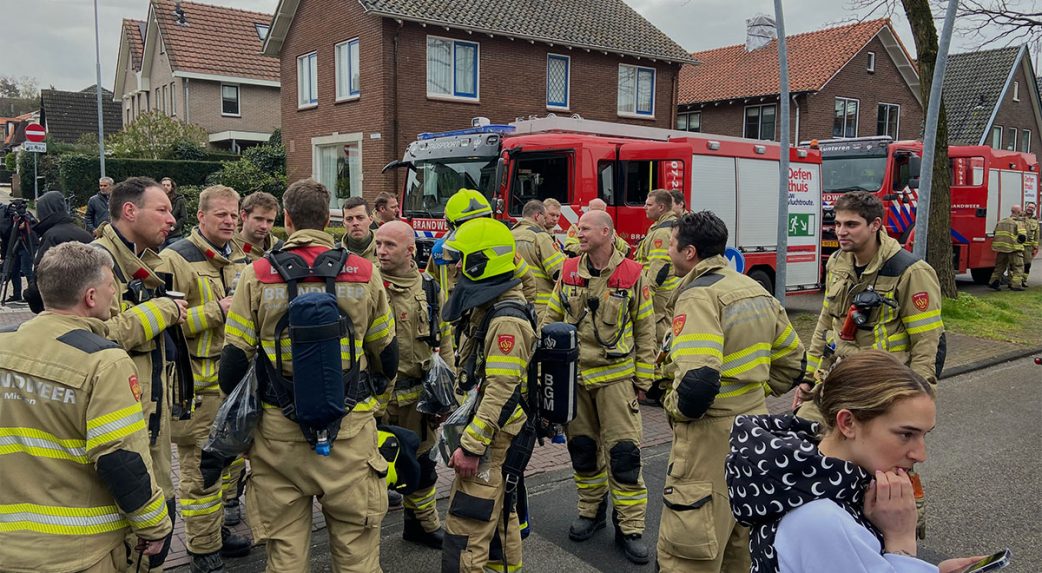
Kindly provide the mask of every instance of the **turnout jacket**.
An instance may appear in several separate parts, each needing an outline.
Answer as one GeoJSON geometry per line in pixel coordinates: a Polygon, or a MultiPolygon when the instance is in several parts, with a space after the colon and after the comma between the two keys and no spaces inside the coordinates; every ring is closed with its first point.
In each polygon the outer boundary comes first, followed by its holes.
{"type": "Polygon", "coordinates": [[[606,267],[595,278],[590,272],[588,255],[568,259],[564,264],[561,279],[555,287],[545,312],[541,319],[542,324],[561,321],[576,325],[580,349],[579,366],[581,384],[589,388],[628,380],[643,390],[649,389],[654,381],[654,364],[657,351],[655,336],[655,318],[651,291],[638,263],[623,257],[620,252],[614,251],[606,267]]]}
{"type": "Polygon", "coordinates": [[[537,314],[541,314],[542,310],[549,300],[550,295],[559,276],[561,267],[566,258],[560,251],[552,236],[540,225],[530,219],[520,219],[512,229],[518,254],[526,262],[533,277],[536,289],[535,300],[530,301],[537,306],[537,314]]]}
{"type": "Polygon", "coordinates": [[[854,254],[835,251],[826,264],[826,293],[808,354],[808,374],[812,374],[821,367],[826,345],[830,342],[835,343],[835,357],[843,357],[863,349],[874,348],[893,353],[902,362],[932,383],[937,383],[938,351],[943,331],[940,286],[934,270],[925,262],[904,251],[895,239],[881,231],[877,234],[880,244],[876,255],[859,276],[854,267],[854,254]],[[869,316],[870,330],[857,330],[853,341],[840,340],[839,335],[855,295],[870,288],[898,304],[897,309],[882,305],[872,310],[869,316]]]}
{"type": "Polygon", "coordinates": [[[671,211],[667,211],[650,227],[647,234],[638,245],[633,258],[644,267],[645,277],[654,297],[654,311],[657,318],[656,327],[656,341],[661,342],[668,331],[669,319],[667,308],[673,292],[681,280],[672,273],[672,264],[668,254],[673,228],[677,223],[677,216],[671,211]]]}
{"type": "Polygon", "coordinates": [[[1003,253],[1022,252],[1028,244],[1028,232],[1025,224],[1022,218],[1014,217],[1010,216],[1002,219],[997,223],[993,233],[992,246],[992,251],[1003,253]]]}
{"type": "Polygon", "coordinates": [[[163,494],[154,477],[141,405],[141,388],[133,362],[124,350],[105,338],[105,323],[96,319],[55,314],[46,311],[21,325],[16,332],[0,332],[0,531],[4,532],[0,549],[0,571],[81,571],[99,562],[121,544],[129,531],[146,540],[162,540],[172,529],[163,494]]]}
{"type": "Polygon", "coordinates": [[[781,304],[754,280],[729,268],[723,256],[714,256],[699,262],[682,280],[678,288],[672,320],[672,339],[669,356],[675,369],[674,382],[664,401],[664,408],[675,422],[686,422],[703,416],[726,417],[751,411],[763,407],[765,394],[782,395],[802,381],[805,368],[804,349],[781,304]]]}
{"type": "Polygon", "coordinates": [[[232,240],[236,247],[242,251],[250,263],[259,259],[269,252],[282,248],[284,242],[273,234],[269,233],[262,244],[255,244],[248,241],[241,231],[236,233],[232,240]]]}
{"type": "Polygon", "coordinates": [[[224,343],[225,316],[218,301],[233,294],[238,281],[247,261],[246,255],[230,241],[228,256],[204,238],[197,227],[189,236],[173,243],[160,253],[163,263],[161,270],[173,274],[173,289],[185,293],[188,306],[186,320],[181,328],[187,340],[192,366],[195,394],[218,393],[218,364],[224,343]]]}

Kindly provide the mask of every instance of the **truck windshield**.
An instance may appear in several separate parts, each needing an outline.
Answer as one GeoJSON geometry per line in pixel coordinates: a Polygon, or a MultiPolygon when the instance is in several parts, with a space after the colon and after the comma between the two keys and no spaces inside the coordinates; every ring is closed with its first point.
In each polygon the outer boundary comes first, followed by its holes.
{"type": "Polygon", "coordinates": [[[845,157],[823,158],[822,165],[822,191],[828,193],[839,193],[853,191],[863,191],[878,192],[881,188],[886,169],[887,159],[884,155],[880,157],[845,157]]]}
{"type": "Polygon", "coordinates": [[[445,206],[449,198],[461,188],[475,189],[480,191],[487,197],[491,197],[497,165],[497,157],[446,161],[420,161],[415,163],[415,169],[410,169],[406,186],[403,207],[403,214],[408,217],[422,217],[439,218],[444,215],[445,206]]]}

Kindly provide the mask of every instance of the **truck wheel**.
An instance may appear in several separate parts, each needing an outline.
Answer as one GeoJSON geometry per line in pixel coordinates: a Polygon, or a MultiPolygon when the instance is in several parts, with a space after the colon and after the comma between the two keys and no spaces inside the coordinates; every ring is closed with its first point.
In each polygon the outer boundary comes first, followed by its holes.
{"type": "Polygon", "coordinates": [[[747,275],[761,285],[767,292],[773,295],[774,291],[774,287],[773,282],[768,274],[765,271],[757,269],[752,271],[747,275]]]}
{"type": "Polygon", "coordinates": [[[982,284],[980,285],[988,284],[990,278],[995,268],[972,268],[970,271],[972,277],[975,284],[982,284]]]}

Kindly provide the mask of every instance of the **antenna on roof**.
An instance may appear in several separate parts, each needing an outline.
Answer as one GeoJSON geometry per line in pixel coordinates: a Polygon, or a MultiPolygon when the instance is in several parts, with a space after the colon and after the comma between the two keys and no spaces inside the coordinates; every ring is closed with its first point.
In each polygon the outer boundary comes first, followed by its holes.
{"type": "Polygon", "coordinates": [[[175,7],[174,11],[175,19],[176,24],[181,25],[187,25],[186,17],[180,1],[175,2],[175,7]]]}

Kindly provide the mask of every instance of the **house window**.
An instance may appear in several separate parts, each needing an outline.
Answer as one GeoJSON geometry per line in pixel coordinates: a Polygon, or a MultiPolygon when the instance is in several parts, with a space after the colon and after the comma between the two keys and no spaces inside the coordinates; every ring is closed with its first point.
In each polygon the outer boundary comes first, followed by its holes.
{"type": "Polygon", "coordinates": [[[222,104],[222,115],[227,116],[240,116],[239,86],[231,84],[221,84],[222,104]]]}
{"type": "Polygon", "coordinates": [[[356,38],[336,45],[335,51],[336,83],[336,97],[337,101],[358,97],[360,93],[359,58],[359,40],[356,38]]]}
{"type": "Polygon", "coordinates": [[[165,115],[167,112],[167,104],[166,85],[158,87],[158,96],[159,98],[158,103],[158,107],[165,115]]]}
{"type": "Polygon", "coordinates": [[[652,68],[619,64],[617,110],[619,115],[633,115],[647,117],[654,115],[654,98],[656,74],[656,70],[652,68]]]}
{"type": "Polygon", "coordinates": [[[255,25],[256,31],[260,41],[264,42],[268,35],[269,29],[269,25],[265,24],[256,23],[255,25]]]}
{"type": "Polygon", "coordinates": [[[842,138],[850,138],[857,137],[858,131],[858,122],[859,100],[847,98],[837,97],[835,100],[835,112],[833,130],[833,137],[842,138]]]}
{"type": "MultiPolygon", "coordinates": [[[[362,195],[362,186],[361,143],[356,137],[349,140],[336,141],[313,145],[313,171],[316,179],[324,185],[331,191],[330,203],[329,208],[333,210],[339,210],[345,198],[362,195]]],[[[335,140],[342,136],[331,136],[335,140]]],[[[331,138],[315,138],[321,140],[327,140],[331,138]]]]}
{"type": "Polygon", "coordinates": [[[868,52],[867,72],[871,73],[875,73],[876,59],[876,52],[868,52]]]}
{"type": "Polygon", "coordinates": [[[479,98],[479,43],[428,36],[427,41],[427,95],[437,97],[450,97],[475,100],[479,98]]]}
{"type": "Polygon", "coordinates": [[[1021,147],[1021,151],[1025,153],[1030,153],[1031,132],[1028,130],[1023,130],[1022,135],[1021,147]]]}
{"type": "Polygon", "coordinates": [[[678,114],[677,119],[676,129],[685,131],[700,132],[701,128],[700,124],[701,120],[701,112],[691,112],[689,113],[682,113],[678,114]]]}
{"type": "Polygon", "coordinates": [[[1002,149],[1002,134],[1003,128],[1000,126],[994,126],[992,129],[991,147],[994,149],[1002,149]]]}
{"type": "Polygon", "coordinates": [[[570,94],[570,57],[565,55],[547,54],[546,104],[548,108],[563,109],[567,110],[570,104],[569,100],[570,94]]]}
{"type": "Polygon", "coordinates": [[[744,137],[748,138],[766,140],[774,140],[775,134],[776,104],[773,104],[758,106],[749,106],[745,108],[744,137]]]}
{"type": "Polygon", "coordinates": [[[297,58],[297,69],[298,107],[308,107],[316,105],[318,101],[317,90],[317,52],[312,52],[297,58]]]}
{"type": "Polygon", "coordinates": [[[1016,151],[1018,148],[1018,130],[1015,128],[1010,128],[1009,131],[1008,144],[1007,149],[1011,151],[1016,151]]]}
{"type": "Polygon", "coordinates": [[[898,140],[899,126],[900,106],[896,104],[879,103],[878,107],[877,116],[877,135],[884,136],[889,136],[898,140]]]}
{"type": "Polygon", "coordinates": [[[171,115],[176,117],[177,113],[176,106],[176,98],[175,83],[171,82],[169,86],[170,107],[171,115]]]}
{"type": "Polygon", "coordinates": [[[1014,102],[1018,102],[1020,101],[1019,92],[1019,81],[1014,81],[1013,88],[1013,94],[1012,98],[1014,102]]]}

